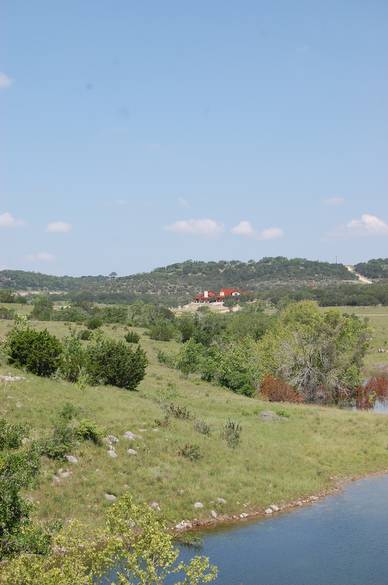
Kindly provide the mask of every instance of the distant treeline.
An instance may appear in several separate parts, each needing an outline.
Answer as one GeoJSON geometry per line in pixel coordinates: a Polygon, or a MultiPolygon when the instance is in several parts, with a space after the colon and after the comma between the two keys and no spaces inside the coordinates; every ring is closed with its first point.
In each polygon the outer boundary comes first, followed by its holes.
{"type": "Polygon", "coordinates": [[[388,279],[388,258],[383,259],[381,258],[379,259],[373,259],[363,263],[358,263],[355,267],[356,271],[368,278],[373,279],[388,279]]]}

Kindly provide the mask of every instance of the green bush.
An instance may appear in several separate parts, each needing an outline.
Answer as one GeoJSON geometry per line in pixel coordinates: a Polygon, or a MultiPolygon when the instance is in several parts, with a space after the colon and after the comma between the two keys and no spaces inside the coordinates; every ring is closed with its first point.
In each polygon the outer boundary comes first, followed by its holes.
{"type": "Polygon", "coordinates": [[[92,335],[92,331],[88,329],[83,329],[79,331],[77,336],[80,340],[87,341],[91,339],[92,335]]]}
{"type": "Polygon", "coordinates": [[[87,419],[80,420],[76,429],[76,435],[78,439],[83,440],[89,440],[98,445],[102,445],[103,434],[102,430],[95,422],[87,419]]]}
{"type": "Polygon", "coordinates": [[[64,339],[62,343],[63,350],[62,351],[59,369],[59,375],[66,380],[73,383],[77,382],[85,364],[85,350],[78,338],[73,335],[64,339]]]}
{"type": "Polygon", "coordinates": [[[130,390],[135,390],[138,385],[144,377],[146,368],[148,361],[145,353],[139,346],[133,351],[125,342],[104,338],[100,338],[86,348],[85,370],[91,384],[99,385],[98,384],[118,386],[130,390]]]}
{"type": "Polygon", "coordinates": [[[0,419],[0,451],[7,449],[18,449],[22,444],[22,440],[25,435],[26,431],[25,427],[21,425],[16,425],[8,423],[6,419],[0,419]]]}
{"type": "Polygon", "coordinates": [[[35,297],[33,303],[33,309],[30,315],[30,319],[35,320],[47,321],[51,320],[53,311],[53,303],[48,296],[40,295],[35,297]]]}
{"type": "Polygon", "coordinates": [[[170,403],[166,408],[166,412],[168,416],[172,416],[175,418],[183,420],[188,420],[191,418],[191,414],[189,410],[184,406],[175,405],[174,403],[170,403]]]}
{"type": "Polygon", "coordinates": [[[62,346],[60,341],[54,336],[50,334],[47,330],[39,331],[23,326],[22,327],[16,326],[9,334],[5,347],[9,363],[14,364],[40,376],[51,376],[59,368],[62,352],[62,346]]]}
{"type": "Polygon", "coordinates": [[[133,331],[129,331],[124,337],[125,341],[128,343],[139,343],[140,339],[140,338],[139,334],[133,331]]]}
{"type": "Polygon", "coordinates": [[[151,339],[159,341],[170,341],[174,336],[176,331],[174,326],[171,322],[167,321],[159,321],[154,324],[150,327],[149,332],[151,339]]]}
{"type": "Polygon", "coordinates": [[[0,319],[9,320],[10,320],[14,319],[15,315],[15,311],[12,309],[8,309],[7,307],[1,306],[0,307],[0,319]]]}
{"type": "Polygon", "coordinates": [[[204,421],[203,420],[199,420],[194,423],[194,430],[200,433],[201,434],[209,436],[211,432],[210,426],[204,421]]]}
{"type": "Polygon", "coordinates": [[[63,460],[68,453],[72,450],[76,440],[76,429],[67,420],[59,420],[53,431],[52,436],[42,441],[40,445],[40,450],[41,454],[46,456],[51,459],[63,460]]]}
{"type": "Polygon", "coordinates": [[[86,325],[89,330],[94,330],[100,328],[103,324],[103,323],[102,319],[96,316],[93,316],[87,320],[86,325]]]}

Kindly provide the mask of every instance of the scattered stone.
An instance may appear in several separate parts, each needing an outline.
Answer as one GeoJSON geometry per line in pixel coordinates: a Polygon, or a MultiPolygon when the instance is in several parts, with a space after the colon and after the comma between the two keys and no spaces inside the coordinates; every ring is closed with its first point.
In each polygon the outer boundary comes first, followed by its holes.
{"type": "Polygon", "coordinates": [[[273,511],[274,512],[279,512],[280,510],[280,509],[277,505],[271,504],[270,507],[273,511]]]}
{"type": "Polygon", "coordinates": [[[53,475],[52,478],[52,482],[54,485],[58,485],[60,483],[60,479],[57,475],[53,475]]]}
{"type": "Polygon", "coordinates": [[[124,433],[123,437],[128,440],[135,440],[139,437],[133,433],[129,431],[128,431],[124,433]]]}
{"type": "Polygon", "coordinates": [[[226,500],[224,498],[220,497],[218,497],[217,499],[216,497],[216,502],[219,504],[226,504],[226,500]]]}
{"type": "Polygon", "coordinates": [[[22,407],[22,403],[18,401],[16,404],[17,409],[18,408],[21,408],[22,407]]]}
{"type": "Polygon", "coordinates": [[[191,529],[193,526],[192,522],[185,520],[183,520],[175,526],[176,530],[182,530],[191,529]]]}
{"type": "Polygon", "coordinates": [[[134,449],[129,448],[127,451],[128,454],[131,455],[137,455],[137,451],[134,449]]]}
{"type": "Polygon", "coordinates": [[[149,504],[150,508],[157,511],[161,511],[161,509],[159,503],[155,501],[154,501],[149,504]]]}
{"type": "Polygon", "coordinates": [[[7,382],[16,382],[20,381],[25,380],[25,377],[20,376],[4,375],[0,375],[0,381],[7,382]]]}
{"type": "Polygon", "coordinates": [[[78,458],[76,456],[70,455],[66,455],[65,458],[69,463],[74,464],[78,464],[78,458]]]}
{"type": "Polygon", "coordinates": [[[203,503],[198,501],[199,502],[195,502],[194,504],[194,508],[196,509],[200,509],[204,508],[204,507],[203,503]]]}
{"type": "Polygon", "coordinates": [[[139,428],[138,431],[141,432],[147,432],[147,429],[145,428],[139,428]]]}
{"type": "Polygon", "coordinates": [[[156,428],[151,429],[154,431],[152,432],[159,432],[159,430],[160,429],[156,428]]]}
{"type": "Polygon", "coordinates": [[[241,513],[240,516],[241,519],[245,519],[248,518],[248,514],[246,513],[241,513]]]}
{"type": "Polygon", "coordinates": [[[23,437],[22,441],[22,445],[26,445],[30,443],[30,438],[27,437],[23,437]]]}
{"type": "Polygon", "coordinates": [[[265,512],[266,515],[270,515],[274,513],[273,512],[272,507],[271,509],[270,507],[266,509],[265,512]]]}
{"type": "Polygon", "coordinates": [[[110,446],[116,445],[119,441],[119,440],[116,436],[112,435],[108,435],[105,439],[106,444],[110,446]]]}
{"type": "Polygon", "coordinates": [[[315,496],[311,496],[310,500],[311,499],[313,501],[318,501],[319,499],[319,497],[315,496]]]}
{"type": "Polygon", "coordinates": [[[212,518],[216,519],[218,516],[217,512],[215,510],[211,510],[211,514],[212,518]]]}
{"type": "Polygon", "coordinates": [[[112,448],[107,451],[108,455],[112,458],[117,458],[117,452],[112,448]]]}
{"type": "Polygon", "coordinates": [[[281,417],[274,412],[272,411],[262,411],[260,414],[260,419],[266,421],[272,421],[279,420],[283,417],[281,417]]]}
{"type": "Polygon", "coordinates": [[[116,500],[117,499],[115,495],[114,494],[106,493],[105,494],[105,499],[108,501],[112,502],[116,500]]]}
{"type": "Polygon", "coordinates": [[[72,472],[68,470],[59,470],[58,473],[61,479],[65,479],[71,476],[72,474],[72,472]]]}

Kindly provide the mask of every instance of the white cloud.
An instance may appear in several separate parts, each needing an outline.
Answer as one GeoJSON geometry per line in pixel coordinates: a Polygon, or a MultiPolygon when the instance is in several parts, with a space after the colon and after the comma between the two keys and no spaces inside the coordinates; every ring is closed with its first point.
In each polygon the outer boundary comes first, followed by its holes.
{"type": "Polygon", "coordinates": [[[55,222],[50,222],[47,226],[46,230],[47,232],[56,233],[67,233],[71,231],[73,226],[69,223],[62,221],[53,221],[55,222]]]}
{"type": "Polygon", "coordinates": [[[388,224],[382,219],[374,215],[365,213],[361,215],[361,217],[357,219],[353,219],[346,224],[338,227],[332,232],[328,234],[329,237],[334,238],[362,237],[369,236],[388,236],[388,224]]]}
{"type": "Polygon", "coordinates": [[[5,212],[1,214],[0,215],[0,229],[1,227],[8,228],[13,228],[24,225],[24,221],[16,218],[9,212],[5,212]]]}
{"type": "Polygon", "coordinates": [[[284,233],[281,228],[274,227],[266,228],[259,232],[255,230],[250,222],[246,220],[242,220],[235,226],[230,231],[235,235],[251,238],[259,240],[268,240],[275,239],[283,237],[284,233]]]}
{"type": "Polygon", "coordinates": [[[284,231],[280,228],[275,227],[271,227],[261,231],[258,235],[258,239],[261,240],[269,240],[276,239],[280,238],[284,236],[284,231]]]}
{"type": "Polygon", "coordinates": [[[220,222],[210,219],[190,219],[188,220],[183,220],[177,221],[165,228],[165,229],[174,233],[208,237],[214,237],[220,234],[224,231],[224,226],[220,222]]]}
{"type": "Polygon", "coordinates": [[[46,252],[40,252],[36,253],[30,254],[26,256],[26,259],[31,262],[51,262],[55,260],[55,256],[53,254],[46,252]]]}
{"type": "Polygon", "coordinates": [[[12,80],[9,76],[2,72],[0,72],[0,89],[8,89],[13,83],[13,78],[12,80]]]}
{"type": "Polygon", "coordinates": [[[246,220],[242,220],[235,226],[231,229],[231,232],[236,235],[247,237],[255,237],[256,233],[250,222],[246,220]]]}
{"type": "Polygon", "coordinates": [[[329,206],[340,206],[344,204],[345,202],[345,198],[343,197],[331,197],[324,200],[324,203],[329,206]]]}

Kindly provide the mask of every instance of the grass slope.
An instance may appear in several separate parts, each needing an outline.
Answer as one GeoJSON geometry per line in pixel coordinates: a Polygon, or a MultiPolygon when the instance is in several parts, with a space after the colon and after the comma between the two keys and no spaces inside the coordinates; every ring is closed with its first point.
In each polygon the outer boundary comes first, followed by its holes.
{"type": "MultiPolygon", "coordinates": [[[[183,379],[177,372],[160,365],[156,357],[158,349],[167,348],[173,351],[174,343],[154,342],[142,334],[142,341],[150,360],[149,372],[136,393],[109,387],[89,387],[83,390],[65,382],[26,375],[25,381],[14,383],[0,383],[0,415],[12,421],[29,423],[35,436],[43,436],[50,432],[56,414],[65,402],[71,402],[81,408],[85,416],[92,418],[108,432],[120,438],[117,459],[110,459],[105,448],[84,443],[75,454],[80,458],[76,466],[44,460],[40,481],[32,496],[36,504],[36,515],[44,520],[77,518],[91,524],[99,523],[103,509],[108,504],[103,496],[107,492],[119,495],[128,490],[139,500],[158,502],[170,523],[193,518],[209,518],[211,509],[230,514],[253,511],[273,503],[285,503],[293,499],[317,493],[331,486],[334,479],[382,470],[388,468],[388,416],[306,406],[268,404],[236,395],[230,392],[193,379],[183,379]],[[194,431],[193,421],[173,420],[168,428],[157,428],[154,419],[163,417],[162,406],[171,402],[187,407],[195,418],[205,420],[213,430],[209,438],[194,431]],[[234,450],[227,447],[220,434],[223,425],[229,418],[240,422],[243,428],[241,445],[234,450]],[[203,457],[197,462],[191,462],[179,456],[177,451],[187,443],[199,444],[203,457]],[[274,422],[263,422],[259,416],[260,410],[286,411],[290,418],[274,422]],[[54,485],[51,478],[60,467],[72,470],[71,476],[54,485]],[[129,443],[122,436],[128,429],[143,438],[129,443]],[[127,454],[127,447],[135,448],[139,453],[135,457],[127,454]],[[228,502],[221,506],[213,502],[220,496],[228,502]],[[195,501],[202,501],[204,509],[194,509],[195,501]]],[[[38,328],[46,327],[58,335],[66,335],[67,329],[63,323],[35,323],[38,328]]],[[[105,330],[114,337],[122,336],[124,329],[111,327],[105,330]]],[[[10,366],[2,365],[0,373],[17,373],[10,366]]],[[[0,322],[0,337],[12,323],[0,322]]]]}

